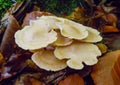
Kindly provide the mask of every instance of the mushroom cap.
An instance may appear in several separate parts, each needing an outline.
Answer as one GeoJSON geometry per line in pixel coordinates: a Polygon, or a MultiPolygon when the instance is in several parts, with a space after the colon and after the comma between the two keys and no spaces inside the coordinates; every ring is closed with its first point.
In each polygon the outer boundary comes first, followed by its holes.
{"type": "Polygon", "coordinates": [[[54,29],[59,29],[57,25],[57,22],[61,22],[62,18],[61,18],[54,16],[42,16],[36,19],[41,20],[43,20],[48,24],[49,28],[54,29]]]}
{"type": "Polygon", "coordinates": [[[92,65],[96,64],[98,60],[97,57],[101,55],[101,53],[99,49],[96,45],[88,43],[75,42],[71,44],[71,45],[63,47],[56,47],[56,48],[54,52],[54,53],[56,57],[57,58],[62,60],[63,59],[68,59],[67,64],[68,66],[74,69],[81,69],[85,66],[83,66],[83,62],[87,65],[92,65]]]}
{"type": "Polygon", "coordinates": [[[40,52],[39,51],[33,54],[32,57],[33,62],[39,67],[46,70],[51,71],[58,71],[63,69],[67,67],[66,62],[66,60],[60,60],[55,57],[53,51],[49,50],[44,50],[46,51],[40,52]]]}
{"type": "Polygon", "coordinates": [[[57,40],[51,44],[54,46],[65,46],[69,45],[74,41],[72,39],[62,36],[60,32],[57,32],[57,40]]]}
{"type": "Polygon", "coordinates": [[[71,39],[75,39],[80,40],[86,38],[88,35],[88,31],[86,30],[86,26],[84,26],[81,24],[75,22],[67,19],[63,19],[62,22],[58,22],[57,24],[60,30],[61,34],[62,35],[71,39]]]}
{"type": "Polygon", "coordinates": [[[43,16],[37,19],[39,19],[45,20],[48,24],[49,24],[50,28],[55,29],[59,29],[61,33],[61,35],[63,35],[64,37],[73,38],[71,39],[76,39],[80,40],[87,37],[88,35],[88,31],[86,29],[87,27],[82,25],[82,24],[74,22],[74,21],[67,19],[59,17],[53,16],[43,16]]]}
{"type": "Polygon", "coordinates": [[[88,32],[88,36],[81,41],[88,42],[98,42],[102,40],[102,37],[100,36],[100,32],[95,29],[94,29],[90,27],[86,27],[86,28],[88,32]]]}
{"type": "Polygon", "coordinates": [[[44,20],[36,20],[38,21],[34,21],[34,23],[33,23],[29,26],[25,26],[23,29],[19,30],[15,33],[15,41],[18,46],[26,50],[33,50],[42,48],[47,46],[51,43],[52,43],[57,40],[57,34],[54,30],[50,30],[48,26],[47,26],[45,22],[42,21],[44,20]]]}

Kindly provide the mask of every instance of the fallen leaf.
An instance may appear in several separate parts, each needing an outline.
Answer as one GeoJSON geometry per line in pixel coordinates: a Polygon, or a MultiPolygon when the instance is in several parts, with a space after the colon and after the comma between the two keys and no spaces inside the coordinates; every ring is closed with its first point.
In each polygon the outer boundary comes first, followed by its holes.
{"type": "MultiPolygon", "coordinates": [[[[115,84],[112,76],[112,70],[116,61],[118,58],[120,54],[120,50],[115,51],[111,52],[110,52],[106,54],[100,58],[98,63],[94,66],[93,71],[91,74],[93,80],[95,84],[96,85],[120,85],[120,84],[115,84]]],[[[120,83],[118,80],[116,83],[120,83]]]]}
{"type": "Polygon", "coordinates": [[[20,77],[15,80],[14,85],[44,85],[42,82],[36,79],[31,77],[30,74],[22,74],[20,77]]]}
{"type": "Polygon", "coordinates": [[[115,85],[120,85],[120,81],[119,83],[120,79],[120,54],[116,62],[115,63],[113,68],[111,72],[112,74],[112,75],[115,85]]]}
{"type": "Polygon", "coordinates": [[[82,77],[81,78],[78,74],[74,74],[72,75],[71,75],[65,78],[64,80],[60,81],[58,85],[84,85],[84,81],[82,77]]]}
{"type": "Polygon", "coordinates": [[[7,57],[5,56],[10,56],[13,52],[15,44],[14,37],[15,32],[21,28],[16,19],[11,15],[10,15],[8,19],[8,25],[4,34],[1,44],[0,49],[1,47],[1,52],[3,55],[3,56],[7,57]]]}
{"type": "Polygon", "coordinates": [[[103,31],[104,33],[113,32],[119,32],[118,28],[117,28],[113,26],[106,25],[104,26],[103,27],[103,31]]]}
{"type": "Polygon", "coordinates": [[[36,20],[36,18],[44,15],[44,16],[48,16],[53,14],[46,12],[34,11],[33,12],[27,13],[23,21],[23,22],[22,26],[29,25],[29,21],[32,20],[36,20]]]}

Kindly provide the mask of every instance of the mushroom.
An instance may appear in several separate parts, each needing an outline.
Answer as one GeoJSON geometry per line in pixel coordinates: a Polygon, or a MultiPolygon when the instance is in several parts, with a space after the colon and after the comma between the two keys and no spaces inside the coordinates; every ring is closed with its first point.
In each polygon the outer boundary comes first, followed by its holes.
{"type": "Polygon", "coordinates": [[[87,27],[82,25],[82,24],[74,22],[74,21],[67,19],[59,17],[53,16],[41,16],[43,17],[39,17],[38,19],[43,20],[45,20],[48,24],[50,28],[55,29],[59,29],[61,33],[64,37],[73,38],[71,39],[76,39],[80,40],[87,37],[88,35],[88,31],[86,29],[87,27]]]}
{"type": "Polygon", "coordinates": [[[98,42],[102,40],[102,37],[100,36],[100,32],[95,29],[94,29],[90,27],[86,27],[88,32],[88,36],[82,40],[80,41],[89,42],[98,42]]]}
{"type": "Polygon", "coordinates": [[[67,67],[66,62],[66,60],[60,60],[55,57],[53,51],[49,50],[44,50],[46,51],[40,52],[39,51],[33,54],[32,57],[33,62],[39,67],[48,71],[58,71],[63,69],[67,67]]]}
{"type": "Polygon", "coordinates": [[[47,26],[45,22],[42,21],[44,20],[38,20],[33,22],[35,22],[33,25],[33,23],[29,26],[25,26],[22,30],[18,30],[15,34],[15,41],[18,46],[26,50],[33,50],[42,48],[47,46],[57,40],[57,34],[54,30],[50,30],[48,26],[47,26]]]}
{"type": "Polygon", "coordinates": [[[82,69],[84,67],[83,64],[84,63],[87,65],[92,65],[96,64],[98,60],[97,57],[101,55],[101,53],[99,49],[96,45],[88,43],[76,42],[72,43],[71,45],[63,47],[56,47],[55,51],[54,52],[54,53],[56,57],[57,58],[61,60],[64,59],[69,59],[67,60],[67,64],[70,68],[77,69],[82,69]]]}
{"type": "Polygon", "coordinates": [[[62,18],[61,18],[54,16],[43,16],[36,18],[39,20],[43,20],[48,24],[49,28],[54,29],[59,29],[57,25],[57,22],[61,22],[62,18]]]}
{"type": "Polygon", "coordinates": [[[86,26],[84,26],[81,24],[75,22],[67,19],[63,19],[62,22],[58,22],[57,24],[60,30],[62,36],[63,35],[65,37],[67,37],[71,39],[75,39],[80,40],[86,38],[88,35],[88,31],[86,30],[86,26]]]}
{"type": "Polygon", "coordinates": [[[51,44],[54,46],[65,46],[70,45],[73,41],[73,40],[66,37],[62,36],[60,32],[57,32],[57,40],[51,44]]]}

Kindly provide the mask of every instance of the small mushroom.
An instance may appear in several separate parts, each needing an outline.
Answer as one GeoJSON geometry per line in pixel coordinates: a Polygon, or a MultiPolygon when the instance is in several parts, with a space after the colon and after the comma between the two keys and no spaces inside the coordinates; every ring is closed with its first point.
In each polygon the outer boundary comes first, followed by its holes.
{"type": "Polygon", "coordinates": [[[98,42],[102,40],[102,37],[100,36],[100,32],[95,29],[94,29],[90,27],[86,27],[88,32],[88,36],[82,40],[80,41],[89,42],[98,42]]]}
{"type": "Polygon", "coordinates": [[[71,39],[75,39],[80,40],[86,38],[88,35],[88,31],[86,30],[86,26],[84,26],[81,24],[75,22],[67,19],[63,19],[62,22],[59,23],[59,21],[57,24],[59,28],[62,35],[71,39]]]}
{"type": "Polygon", "coordinates": [[[39,67],[46,70],[51,71],[58,71],[63,69],[67,67],[66,62],[66,60],[60,60],[55,57],[53,51],[47,50],[45,50],[45,51],[41,53],[42,52],[37,52],[32,55],[32,59],[35,64],[39,67]]]}
{"type": "Polygon", "coordinates": [[[57,40],[53,43],[51,44],[54,46],[65,46],[70,45],[73,41],[73,40],[66,37],[62,36],[60,32],[57,32],[57,40]]]}
{"type": "Polygon", "coordinates": [[[22,30],[18,30],[15,34],[15,41],[18,46],[26,50],[33,50],[42,48],[47,46],[57,40],[57,34],[54,30],[50,30],[46,24],[46,23],[41,20],[37,20],[37,21],[34,22],[36,23],[29,25],[31,26],[25,26],[22,30]]]}
{"type": "Polygon", "coordinates": [[[67,64],[68,66],[74,69],[81,69],[85,66],[83,66],[83,62],[87,65],[92,65],[96,64],[98,60],[97,57],[101,55],[101,53],[99,49],[96,45],[88,43],[75,42],[70,45],[65,47],[56,47],[56,48],[54,52],[54,53],[56,57],[57,58],[61,60],[64,59],[68,59],[67,64]]]}

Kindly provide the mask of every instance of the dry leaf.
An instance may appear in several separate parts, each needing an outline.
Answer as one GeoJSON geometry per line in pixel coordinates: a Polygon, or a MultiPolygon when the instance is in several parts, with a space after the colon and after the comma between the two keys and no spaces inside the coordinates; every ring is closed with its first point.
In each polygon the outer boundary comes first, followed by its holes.
{"type": "Polygon", "coordinates": [[[107,25],[103,26],[103,32],[107,32],[105,33],[112,32],[119,32],[118,28],[117,28],[113,26],[112,26],[107,25]]]}
{"type": "Polygon", "coordinates": [[[20,77],[15,80],[14,85],[44,85],[42,82],[36,79],[31,77],[30,74],[22,74],[20,77]]]}
{"type": "MultiPolygon", "coordinates": [[[[120,85],[120,84],[114,84],[114,81],[112,75],[112,70],[116,61],[118,58],[120,54],[120,50],[116,50],[118,51],[114,51],[106,54],[102,57],[100,58],[98,64],[95,65],[93,69],[93,71],[91,75],[93,80],[95,84],[96,85],[120,85]]],[[[118,83],[119,83],[119,81],[115,82],[118,83]]]]}
{"type": "Polygon", "coordinates": [[[116,62],[115,63],[113,68],[111,72],[112,74],[112,75],[115,85],[120,85],[120,54],[116,62]]]}
{"type": "Polygon", "coordinates": [[[25,18],[24,18],[22,26],[29,25],[29,21],[31,20],[35,20],[36,18],[44,15],[45,16],[53,15],[47,12],[34,11],[33,12],[29,12],[31,13],[26,14],[25,18]]]}
{"type": "Polygon", "coordinates": [[[13,52],[15,44],[14,37],[15,32],[21,28],[16,19],[11,15],[10,15],[8,19],[8,25],[5,32],[2,40],[1,44],[0,48],[1,46],[1,51],[3,55],[4,56],[8,55],[9,57],[13,52]]]}
{"type": "Polygon", "coordinates": [[[75,74],[71,75],[65,78],[64,80],[60,81],[58,85],[84,85],[84,80],[82,79],[83,78],[78,75],[78,74],[75,74]]]}

